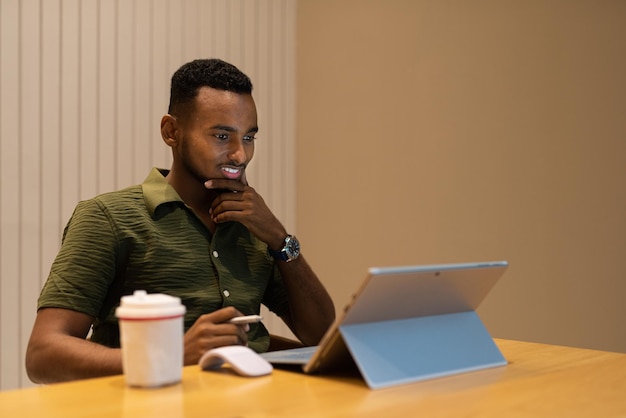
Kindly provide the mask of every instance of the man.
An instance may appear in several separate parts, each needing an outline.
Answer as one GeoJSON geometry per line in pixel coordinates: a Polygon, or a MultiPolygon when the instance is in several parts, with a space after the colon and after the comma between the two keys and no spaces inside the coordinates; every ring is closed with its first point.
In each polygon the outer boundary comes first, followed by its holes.
{"type": "Polygon", "coordinates": [[[227,321],[236,316],[259,313],[261,303],[279,315],[304,345],[316,345],[334,319],[334,306],[328,294],[299,251],[299,245],[267,207],[260,195],[247,184],[245,170],[254,153],[257,117],[250,79],[233,66],[220,60],[195,60],[184,65],[173,75],[169,111],[161,120],[162,139],[172,149],[173,161],[170,171],[153,169],[143,184],[107,194],[79,203],[64,232],[63,242],[38,302],[38,311],[26,354],[26,365],[29,376],[34,382],[45,383],[123,373],[117,321],[114,312],[122,296],[139,289],[178,296],[186,306],[184,345],[184,364],[195,364],[206,350],[220,346],[246,344],[258,352],[267,351],[270,338],[263,324],[235,325],[227,321]]]}

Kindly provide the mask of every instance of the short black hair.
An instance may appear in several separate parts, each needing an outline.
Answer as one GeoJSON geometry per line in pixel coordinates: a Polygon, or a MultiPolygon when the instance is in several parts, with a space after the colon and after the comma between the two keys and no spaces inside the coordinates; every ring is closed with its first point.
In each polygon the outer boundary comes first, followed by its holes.
{"type": "Polygon", "coordinates": [[[205,86],[221,90],[230,91],[242,94],[251,94],[252,90],[252,84],[250,78],[233,65],[222,60],[213,58],[211,59],[198,59],[187,63],[181,66],[173,75],[171,80],[170,99],[168,111],[169,115],[181,111],[180,106],[191,102],[197,95],[200,88],[205,86]]]}

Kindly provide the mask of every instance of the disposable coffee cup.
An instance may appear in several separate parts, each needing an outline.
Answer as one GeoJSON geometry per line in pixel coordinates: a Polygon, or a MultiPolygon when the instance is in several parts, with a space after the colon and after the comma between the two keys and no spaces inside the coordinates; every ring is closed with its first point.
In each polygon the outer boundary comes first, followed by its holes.
{"type": "Polygon", "coordinates": [[[181,382],[184,357],[183,351],[184,315],[186,310],[179,298],[163,294],[149,294],[142,290],[138,290],[132,295],[122,297],[120,306],[116,310],[116,315],[119,319],[120,327],[120,338],[123,362],[123,369],[127,385],[135,387],[157,387],[181,382]]]}

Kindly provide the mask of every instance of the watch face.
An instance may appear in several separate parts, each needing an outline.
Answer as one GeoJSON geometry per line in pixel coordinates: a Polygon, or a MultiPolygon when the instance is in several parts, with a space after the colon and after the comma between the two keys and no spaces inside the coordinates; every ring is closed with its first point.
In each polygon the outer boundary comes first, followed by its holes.
{"type": "Polygon", "coordinates": [[[295,237],[291,236],[287,238],[285,245],[285,251],[289,259],[294,259],[298,257],[300,252],[300,245],[298,241],[295,237]]]}

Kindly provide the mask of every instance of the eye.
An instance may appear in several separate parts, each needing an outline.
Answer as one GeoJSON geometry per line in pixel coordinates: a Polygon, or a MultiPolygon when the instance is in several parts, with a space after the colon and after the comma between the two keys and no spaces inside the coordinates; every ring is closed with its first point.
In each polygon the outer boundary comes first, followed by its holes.
{"type": "Polygon", "coordinates": [[[224,141],[229,139],[229,135],[227,134],[222,133],[220,134],[215,134],[214,136],[218,139],[224,141]]]}
{"type": "Polygon", "coordinates": [[[247,135],[243,137],[243,140],[247,142],[252,142],[257,139],[256,138],[254,135],[247,135]]]}

